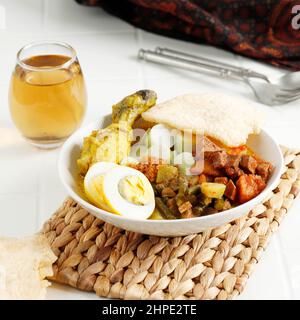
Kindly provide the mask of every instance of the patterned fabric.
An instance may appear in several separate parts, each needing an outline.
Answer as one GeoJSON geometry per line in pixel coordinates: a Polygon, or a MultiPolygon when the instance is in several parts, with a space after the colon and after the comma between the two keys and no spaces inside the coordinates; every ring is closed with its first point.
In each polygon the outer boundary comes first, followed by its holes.
{"type": "Polygon", "coordinates": [[[79,3],[94,6],[99,6],[136,26],[146,30],[172,37],[200,43],[206,43],[227,49],[242,55],[262,60],[275,66],[287,68],[293,70],[300,70],[300,30],[297,24],[297,10],[294,14],[291,9],[296,5],[300,5],[300,1],[280,0],[121,0],[75,0],[79,3]],[[294,18],[294,28],[292,23],[294,18]]]}

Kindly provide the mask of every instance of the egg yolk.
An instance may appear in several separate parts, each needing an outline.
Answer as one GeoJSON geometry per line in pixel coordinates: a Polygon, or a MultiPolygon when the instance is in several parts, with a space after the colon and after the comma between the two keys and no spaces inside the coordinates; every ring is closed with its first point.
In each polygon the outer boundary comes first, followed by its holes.
{"type": "Polygon", "coordinates": [[[138,205],[145,205],[150,202],[151,198],[151,194],[148,192],[146,187],[143,182],[143,181],[140,177],[131,175],[133,176],[126,176],[125,178],[121,179],[118,186],[120,194],[121,194],[123,198],[132,203],[138,205]]]}

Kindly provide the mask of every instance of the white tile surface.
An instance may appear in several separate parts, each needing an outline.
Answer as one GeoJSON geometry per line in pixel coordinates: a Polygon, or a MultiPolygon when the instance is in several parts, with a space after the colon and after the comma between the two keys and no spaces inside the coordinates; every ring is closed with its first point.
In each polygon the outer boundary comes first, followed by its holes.
{"type": "Polygon", "coordinates": [[[36,206],[37,200],[35,195],[31,194],[24,194],[10,193],[8,194],[0,194],[1,211],[0,212],[1,221],[0,228],[0,235],[10,237],[21,237],[31,235],[37,231],[37,210],[36,206]]]}
{"type": "MultiPolygon", "coordinates": [[[[147,87],[157,91],[160,101],[185,92],[210,91],[220,91],[233,93],[241,96],[264,111],[267,116],[266,128],[280,143],[295,147],[300,147],[299,137],[300,129],[298,124],[300,116],[299,101],[279,107],[267,107],[255,101],[252,93],[245,84],[237,82],[228,82],[203,74],[203,75],[142,63],[136,59],[138,47],[152,48],[156,46],[171,47],[264,72],[271,77],[281,76],[283,71],[213,47],[188,43],[155,35],[136,29],[99,9],[79,6],[73,0],[0,0],[0,4],[5,8],[7,22],[5,30],[0,30],[0,47],[2,67],[0,74],[0,165],[2,172],[0,182],[1,223],[0,228],[0,236],[23,236],[37,231],[45,221],[61,203],[66,195],[58,176],[56,166],[59,150],[41,151],[29,146],[20,136],[11,123],[7,101],[8,85],[17,50],[30,41],[55,39],[68,42],[76,48],[85,75],[89,97],[89,103],[84,124],[95,120],[100,116],[110,112],[111,105],[126,95],[138,89],[147,87]]],[[[300,201],[296,201],[291,211],[252,275],[240,299],[283,299],[300,298],[300,235],[299,231],[300,219],[300,201]]],[[[55,284],[48,292],[48,299],[96,299],[95,295],[82,292],[55,284]]]]}
{"type": "MultiPolygon", "coordinates": [[[[25,44],[45,39],[45,35],[41,32],[36,33],[31,31],[27,33],[11,33],[7,31],[0,31],[1,40],[0,42],[0,46],[2,65],[5,66],[0,74],[0,85],[8,85],[10,80],[11,74],[15,66],[16,59],[16,55],[20,48],[24,46],[25,44]]],[[[38,28],[37,31],[41,31],[38,28]]]]}
{"type": "Polygon", "coordinates": [[[38,174],[37,169],[39,165],[40,152],[36,152],[31,146],[25,143],[20,137],[19,133],[13,128],[0,128],[0,133],[2,136],[1,147],[0,145],[1,161],[5,164],[10,164],[3,167],[1,176],[1,180],[6,182],[0,184],[0,194],[22,193],[27,194],[36,194],[37,190],[38,174]]]}
{"type": "Polygon", "coordinates": [[[282,248],[282,260],[284,261],[284,265],[286,269],[287,276],[286,277],[286,281],[290,284],[293,299],[297,299],[298,301],[300,298],[300,269],[299,260],[300,252],[299,248],[294,249],[290,249],[282,248]]]}
{"type": "Polygon", "coordinates": [[[87,81],[88,91],[88,106],[85,118],[83,123],[86,124],[95,121],[101,116],[111,113],[111,106],[115,103],[120,100],[131,92],[134,92],[140,89],[142,85],[141,83],[142,81],[138,78],[116,79],[109,81],[105,80],[95,81],[87,81]]]}
{"type": "Polygon", "coordinates": [[[10,116],[8,105],[8,96],[9,84],[8,82],[6,83],[0,84],[0,105],[2,106],[1,109],[2,109],[0,115],[0,127],[5,126],[11,125],[11,121],[10,116]]]}
{"type": "Polygon", "coordinates": [[[37,200],[38,222],[38,228],[40,229],[45,221],[54,213],[68,195],[60,182],[57,168],[58,150],[49,150],[47,151],[43,151],[39,159],[39,164],[36,170],[38,174],[37,189],[37,200]]]}
{"type": "Polygon", "coordinates": [[[239,299],[243,300],[248,299],[262,300],[277,299],[293,299],[292,291],[286,278],[286,273],[285,266],[283,263],[277,237],[276,234],[270,243],[267,251],[265,252],[260,261],[255,267],[253,272],[248,281],[245,290],[239,299]]]}
{"type": "Polygon", "coordinates": [[[43,11],[44,1],[42,0],[5,0],[1,0],[0,5],[4,8],[5,16],[5,25],[3,29],[7,32],[18,33],[30,33],[35,32],[43,27],[43,11]]]}
{"type": "Polygon", "coordinates": [[[139,66],[136,61],[137,46],[134,32],[130,32],[128,33],[98,33],[78,34],[56,35],[54,38],[71,44],[76,50],[84,73],[87,79],[93,81],[120,78],[131,78],[139,76],[139,66]]]}

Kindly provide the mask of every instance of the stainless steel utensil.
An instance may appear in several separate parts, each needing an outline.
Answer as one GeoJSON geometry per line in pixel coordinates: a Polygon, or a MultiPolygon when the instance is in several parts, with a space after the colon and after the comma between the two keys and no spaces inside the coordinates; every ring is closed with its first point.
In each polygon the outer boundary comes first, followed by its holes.
{"type": "Polygon", "coordinates": [[[143,60],[171,66],[196,72],[202,72],[205,70],[218,75],[224,78],[231,78],[241,80],[248,84],[253,91],[258,100],[267,105],[275,105],[287,103],[296,100],[300,98],[300,72],[288,73],[274,81],[271,82],[269,78],[265,75],[252,70],[243,68],[206,58],[185,53],[171,49],[158,47],[155,51],[141,49],[139,52],[138,57],[143,60]]]}
{"type": "Polygon", "coordinates": [[[156,47],[155,52],[159,54],[171,56],[177,58],[181,58],[186,59],[197,62],[208,63],[208,64],[218,66],[222,68],[227,68],[228,70],[232,70],[236,71],[242,76],[255,77],[268,81],[268,78],[264,75],[260,73],[253,71],[249,69],[237,67],[237,66],[229,64],[219,61],[210,59],[200,56],[198,56],[167,48],[156,47]]]}

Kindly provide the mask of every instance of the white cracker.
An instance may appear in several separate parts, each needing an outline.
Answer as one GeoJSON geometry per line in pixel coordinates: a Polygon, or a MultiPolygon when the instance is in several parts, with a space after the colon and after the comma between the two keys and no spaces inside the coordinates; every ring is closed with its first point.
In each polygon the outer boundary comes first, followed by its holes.
{"type": "Polygon", "coordinates": [[[187,94],[180,96],[159,104],[144,112],[141,116],[147,121],[165,124],[181,130],[193,130],[194,133],[204,134],[219,140],[226,145],[233,147],[242,145],[246,143],[249,134],[258,134],[263,120],[263,114],[254,107],[250,106],[242,99],[220,93],[203,93],[201,94],[187,94]]]}
{"type": "Polygon", "coordinates": [[[43,299],[46,294],[46,289],[50,284],[45,278],[53,275],[52,265],[56,259],[56,257],[52,251],[46,238],[42,235],[37,235],[22,239],[0,238],[0,299],[43,299]]]}

